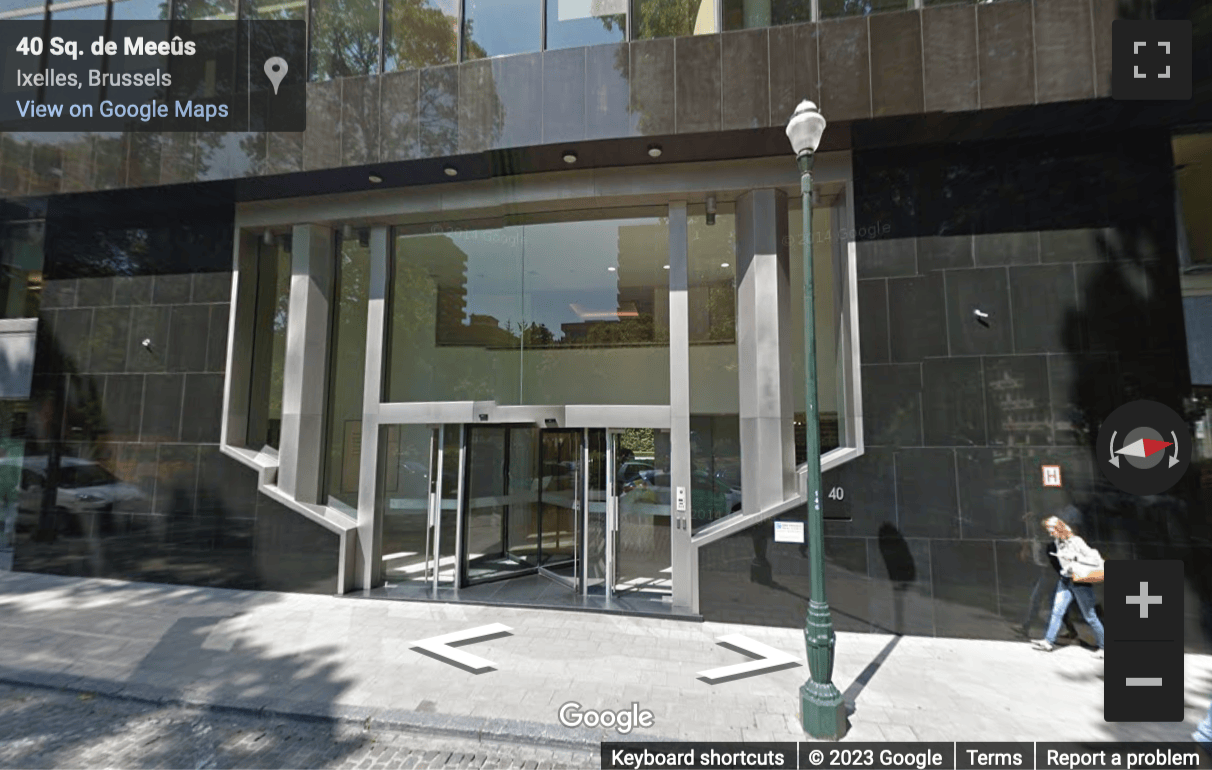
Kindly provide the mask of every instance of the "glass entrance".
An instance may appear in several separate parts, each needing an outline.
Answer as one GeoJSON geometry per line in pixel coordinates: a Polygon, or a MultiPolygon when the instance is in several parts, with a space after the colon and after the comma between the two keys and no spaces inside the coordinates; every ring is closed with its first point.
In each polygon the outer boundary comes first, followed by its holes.
{"type": "Polygon", "coordinates": [[[610,584],[615,595],[633,592],[653,593],[663,596],[671,595],[671,532],[670,447],[668,431],[651,429],[610,430],[608,444],[611,475],[610,513],[611,531],[608,539],[610,584]]]}
{"type": "Polygon", "coordinates": [[[579,536],[584,528],[581,515],[584,511],[585,479],[583,449],[584,430],[541,430],[539,434],[539,473],[535,487],[539,513],[536,540],[539,572],[575,590],[581,587],[580,567],[582,550],[579,536]]]}
{"type": "Polygon", "coordinates": [[[571,594],[605,599],[626,593],[670,594],[669,431],[648,429],[541,429],[534,425],[383,426],[380,473],[384,576],[390,586],[410,585],[438,598],[442,589],[477,591],[479,586],[530,576],[511,585],[510,595],[518,599],[528,592],[549,596],[554,582],[571,594]]]}
{"type": "Polygon", "coordinates": [[[536,572],[577,590],[581,586],[582,544],[585,480],[583,450],[584,431],[579,429],[540,429],[530,426],[474,425],[467,428],[467,491],[464,508],[464,584],[470,586],[536,572]]]}
{"type": "Polygon", "coordinates": [[[378,488],[380,514],[382,518],[382,565],[384,581],[390,584],[406,584],[436,593],[439,587],[455,588],[455,557],[458,534],[456,513],[459,490],[460,426],[386,425],[381,428],[378,488]]]}

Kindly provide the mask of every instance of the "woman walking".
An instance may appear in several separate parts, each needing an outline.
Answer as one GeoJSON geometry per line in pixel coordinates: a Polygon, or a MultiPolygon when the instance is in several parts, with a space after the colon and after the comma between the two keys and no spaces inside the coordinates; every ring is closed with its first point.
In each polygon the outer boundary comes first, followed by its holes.
{"type": "Polygon", "coordinates": [[[1049,625],[1044,639],[1034,641],[1033,645],[1036,649],[1047,652],[1053,651],[1063,619],[1071,604],[1075,599],[1085,620],[1094,633],[1098,647],[1096,657],[1103,658],[1104,629],[1095,611],[1095,597],[1092,585],[1074,580],[1076,570],[1078,577],[1103,566],[1102,560],[1097,551],[1093,549],[1066,524],[1055,515],[1043,520],[1043,527],[1054,539],[1056,547],[1056,557],[1061,566],[1060,577],[1057,586],[1049,625]]]}

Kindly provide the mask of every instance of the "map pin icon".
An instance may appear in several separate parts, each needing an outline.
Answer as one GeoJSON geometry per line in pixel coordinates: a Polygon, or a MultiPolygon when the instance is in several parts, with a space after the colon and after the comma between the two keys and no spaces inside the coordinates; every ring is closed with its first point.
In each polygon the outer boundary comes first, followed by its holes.
{"type": "Polygon", "coordinates": [[[264,71],[274,87],[275,95],[277,95],[280,83],[284,78],[288,70],[288,64],[282,57],[272,57],[266,60],[264,67],[264,71]]]}

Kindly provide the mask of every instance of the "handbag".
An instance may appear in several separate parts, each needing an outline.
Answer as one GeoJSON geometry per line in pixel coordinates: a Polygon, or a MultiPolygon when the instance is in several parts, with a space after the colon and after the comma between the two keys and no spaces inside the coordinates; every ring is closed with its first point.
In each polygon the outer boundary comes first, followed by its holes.
{"type": "Polygon", "coordinates": [[[1100,553],[1096,549],[1090,548],[1094,556],[1097,560],[1097,564],[1087,564],[1078,562],[1074,562],[1072,566],[1072,582],[1090,584],[1103,582],[1105,578],[1104,570],[1105,562],[1100,553]]]}
{"type": "Polygon", "coordinates": [[[1091,584],[1104,582],[1105,577],[1103,568],[1096,568],[1098,569],[1093,569],[1087,574],[1083,576],[1075,576],[1072,581],[1076,583],[1091,584]]]}

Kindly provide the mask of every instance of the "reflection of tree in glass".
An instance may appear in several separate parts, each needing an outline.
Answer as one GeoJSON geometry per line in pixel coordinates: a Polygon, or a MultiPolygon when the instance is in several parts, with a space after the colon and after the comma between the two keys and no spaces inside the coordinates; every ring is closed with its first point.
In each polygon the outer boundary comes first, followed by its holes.
{"type": "MultiPolygon", "coordinates": [[[[378,73],[379,35],[378,4],[367,0],[321,0],[313,5],[311,44],[313,79],[320,80],[378,73]]],[[[452,8],[434,7],[433,0],[394,0],[386,8],[386,35],[383,41],[387,69],[408,69],[455,63],[457,18],[452,8]]],[[[465,21],[466,43],[465,59],[483,58],[485,54],[481,46],[474,42],[471,21],[465,21]]]]}
{"type": "Polygon", "coordinates": [[[635,21],[635,35],[637,39],[646,39],[692,35],[702,0],[644,0],[638,4],[638,11],[635,21]]]}
{"type": "Polygon", "coordinates": [[[312,5],[311,24],[311,44],[312,80],[321,80],[370,74],[378,71],[379,51],[379,15],[377,3],[370,0],[318,0],[312,5]]]}
{"type": "Polygon", "coordinates": [[[609,345],[644,344],[653,343],[655,338],[654,327],[654,317],[650,314],[642,314],[638,316],[622,318],[617,322],[597,323],[589,325],[587,337],[588,344],[595,347],[609,345]]]}
{"type": "Polygon", "coordinates": [[[185,20],[235,19],[236,0],[177,0],[173,3],[175,19],[185,20]]]}
{"type": "MultiPolygon", "coordinates": [[[[457,34],[458,26],[457,3],[447,0],[387,0],[386,17],[386,33],[384,39],[386,70],[414,69],[454,63],[457,55],[457,34]]],[[[468,20],[467,59],[485,57],[483,49],[471,39],[471,20],[468,20]]]]}

